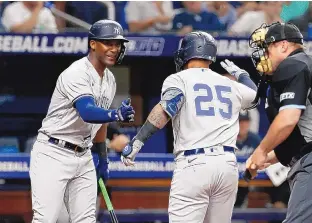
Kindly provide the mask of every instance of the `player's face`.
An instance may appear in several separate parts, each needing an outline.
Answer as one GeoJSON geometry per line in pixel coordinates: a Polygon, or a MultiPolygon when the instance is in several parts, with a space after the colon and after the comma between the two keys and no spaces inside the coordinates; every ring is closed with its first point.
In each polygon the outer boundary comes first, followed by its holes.
{"type": "Polygon", "coordinates": [[[113,66],[116,62],[119,54],[121,50],[121,44],[122,44],[120,40],[102,40],[100,41],[96,41],[95,51],[97,59],[102,63],[107,66],[113,66]]]}
{"type": "Polygon", "coordinates": [[[287,41],[282,41],[274,43],[273,43],[269,45],[267,52],[268,58],[271,60],[272,64],[272,70],[275,71],[277,67],[280,63],[285,57],[284,53],[286,52],[287,48],[287,41]]]}

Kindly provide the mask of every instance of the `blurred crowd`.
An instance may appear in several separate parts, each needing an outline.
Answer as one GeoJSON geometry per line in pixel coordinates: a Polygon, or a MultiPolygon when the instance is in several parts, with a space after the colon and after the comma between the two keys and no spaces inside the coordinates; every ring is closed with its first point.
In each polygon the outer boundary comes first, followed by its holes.
{"type": "MultiPolygon", "coordinates": [[[[251,32],[264,23],[270,23],[282,20],[280,17],[283,2],[246,1],[242,2],[238,1],[173,1],[142,1],[138,2],[134,1],[125,1],[105,2],[81,1],[77,2],[71,1],[58,1],[54,2],[49,2],[54,4],[53,8],[71,15],[85,22],[91,24],[98,20],[108,18],[111,11],[113,10],[114,18],[117,21],[130,33],[149,35],[169,34],[174,34],[183,35],[194,30],[199,30],[208,31],[216,35],[239,36],[249,36],[251,32]]],[[[49,10],[49,6],[43,2],[9,2],[1,2],[0,12],[1,14],[1,26],[4,31],[28,33],[30,32],[41,33],[49,33],[62,32],[75,27],[75,26],[49,10]]],[[[303,33],[308,33],[309,24],[312,20],[311,2],[309,9],[305,14],[290,21],[294,23],[300,28],[303,33]]]]}

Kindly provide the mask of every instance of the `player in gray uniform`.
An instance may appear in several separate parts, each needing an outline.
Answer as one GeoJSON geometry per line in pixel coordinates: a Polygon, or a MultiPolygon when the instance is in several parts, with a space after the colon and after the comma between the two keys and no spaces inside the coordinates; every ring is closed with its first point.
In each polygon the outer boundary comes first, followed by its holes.
{"type": "Polygon", "coordinates": [[[221,64],[226,70],[237,78],[237,83],[209,69],[210,64],[216,60],[217,47],[216,42],[212,36],[204,32],[193,32],[186,35],[181,42],[179,49],[175,54],[175,62],[178,72],[167,77],[163,84],[160,102],[153,109],[139,132],[123,150],[121,159],[126,166],[133,165],[135,157],[148,138],[164,126],[171,118],[174,135],[174,144],[175,168],[171,185],[169,201],[169,223],[230,223],[233,208],[236,197],[238,182],[238,170],[236,158],[234,153],[236,149],[236,140],[239,130],[238,117],[241,109],[246,109],[252,106],[256,95],[256,87],[249,77],[248,73],[227,60],[221,64]]]}
{"type": "Polygon", "coordinates": [[[69,66],[58,78],[54,92],[52,96],[47,115],[43,121],[36,141],[31,152],[30,175],[31,182],[33,217],[32,223],[56,223],[64,201],[72,223],[95,223],[96,198],[97,194],[97,177],[90,148],[95,140],[95,149],[99,157],[94,157],[98,161],[97,166],[99,170],[99,176],[105,178],[107,174],[107,156],[105,143],[107,124],[102,124],[117,121],[126,122],[133,121],[134,110],[130,104],[130,100],[125,100],[119,108],[114,110],[109,110],[115,94],[116,86],[114,75],[106,68],[122,61],[125,50],[124,43],[129,41],[123,37],[123,29],[117,22],[109,20],[100,20],[92,25],[89,31],[89,54],[69,66]]]}

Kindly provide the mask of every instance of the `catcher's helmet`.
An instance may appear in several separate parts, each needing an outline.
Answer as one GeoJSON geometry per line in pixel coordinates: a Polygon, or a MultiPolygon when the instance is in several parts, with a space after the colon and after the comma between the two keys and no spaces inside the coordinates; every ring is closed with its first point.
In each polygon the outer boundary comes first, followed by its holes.
{"type": "Polygon", "coordinates": [[[178,49],[174,54],[174,59],[176,66],[177,71],[182,71],[183,67],[189,60],[194,59],[201,59],[208,60],[214,62],[216,61],[217,47],[215,39],[209,34],[205,32],[199,31],[195,31],[197,32],[193,32],[186,34],[186,35],[181,41],[178,49]]]}
{"type": "Polygon", "coordinates": [[[272,72],[272,66],[270,61],[268,57],[267,51],[270,44],[281,41],[286,40],[289,42],[297,43],[303,45],[303,36],[298,28],[294,24],[290,23],[283,23],[277,22],[270,25],[264,24],[253,32],[250,37],[249,42],[250,47],[254,49],[252,53],[251,58],[257,70],[259,71],[261,75],[265,73],[272,72]]]}
{"type": "Polygon", "coordinates": [[[121,25],[117,22],[112,20],[100,20],[96,22],[95,22],[91,27],[88,34],[88,45],[91,39],[92,40],[120,40],[121,42],[121,50],[119,55],[117,59],[117,63],[121,63],[125,53],[125,49],[126,49],[124,44],[125,42],[129,42],[123,35],[123,29],[121,25]]]}

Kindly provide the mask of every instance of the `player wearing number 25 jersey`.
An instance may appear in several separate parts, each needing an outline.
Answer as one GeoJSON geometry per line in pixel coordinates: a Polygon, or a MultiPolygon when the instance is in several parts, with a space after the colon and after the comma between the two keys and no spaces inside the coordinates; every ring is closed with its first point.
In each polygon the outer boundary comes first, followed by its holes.
{"type": "Polygon", "coordinates": [[[166,124],[171,118],[174,132],[174,153],[176,166],[171,185],[169,204],[169,222],[190,223],[229,223],[231,218],[237,191],[238,181],[238,171],[235,153],[237,136],[239,131],[238,117],[240,110],[251,107],[256,95],[256,87],[249,77],[248,73],[227,60],[221,64],[226,70],[237,78],[240,83],[235,82],[211,70],[208,66],[216,60],[217,47],[214,38],[205,32],[191,32],[184,37],[178,50],[175,55],[175,61],[178,73],[170,75],[163,83],[160,103],[153,108],[146,121],[138,133],[123,150],[121,159],[125,165],[134,165],[135,157],[147,139],[166,124]]]}
{"type": "Polygon", "coordinates": [[[172,119],[174,138],[174,154],[177,155],[184,151],[205,147],[216,146],[221,145],[225,146],[236,147],[236,142],[239,129],[238,116],[240,110],[250,107],[250,102],[252,102],[254,93],[251,89],[239,83],[233,81],[207,68],[190,68],[172,75],[167,78],[163,84],[162,91],[162,98],[166,97],[166,92],[174,89],[184,96],[184,102],[179,111],[172,119]]]}

